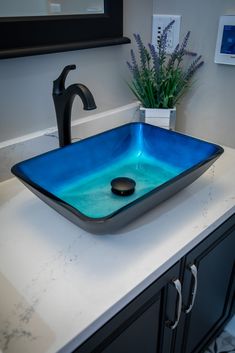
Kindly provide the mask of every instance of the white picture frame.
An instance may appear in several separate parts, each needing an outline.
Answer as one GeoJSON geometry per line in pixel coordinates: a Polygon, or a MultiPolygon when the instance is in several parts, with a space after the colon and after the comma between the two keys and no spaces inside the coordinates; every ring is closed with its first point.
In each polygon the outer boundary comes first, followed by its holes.
{"type": "Polygon", "coordinates": [[[235,65],[235,16],[233,15],[227,15],[225,16],[221,16],[219,22],[218,32],[216,46],[214,62],[218,64],[220,64],[235,65]],[[229,43],[228,42],[230,41],[232,45],[231,50],[228,47],[229,43]],[[228,31],[231,31],[231,37],[228,37],[228,31]],[[234,45],[234,50],[233,48],[234,45]]]}

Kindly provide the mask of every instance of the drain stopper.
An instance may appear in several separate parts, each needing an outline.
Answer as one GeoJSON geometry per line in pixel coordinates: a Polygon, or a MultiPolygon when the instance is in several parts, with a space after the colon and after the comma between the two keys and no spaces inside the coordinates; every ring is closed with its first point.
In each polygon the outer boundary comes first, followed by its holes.
{"type": "Polygon", "coordinates": [[[134,193],[135,189],[136,183],[133,179],[125,177],[116,177],[118,178],[114,178],[111,182],[111,191],[115,194],[121,196],[128,196],[134,193]]]}

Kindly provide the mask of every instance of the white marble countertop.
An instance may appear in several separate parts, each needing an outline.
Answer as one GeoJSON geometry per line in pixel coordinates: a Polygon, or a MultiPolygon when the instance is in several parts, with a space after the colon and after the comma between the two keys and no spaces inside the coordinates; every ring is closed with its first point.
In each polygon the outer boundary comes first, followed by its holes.
{"type": "Polygon", "coordinates": [[[190,186],[133,223],[117,234],[100,236],[87,233],[68,221],[46,205],[30,192],[18,180],[13,179],[0,183],[0,352],[9,353],[43,353],[70,352],[81,343],[148,285],[157,278],[226,219],[235,212],[235,150],[225,147],[225,152],[208,171],[190,186]]]}

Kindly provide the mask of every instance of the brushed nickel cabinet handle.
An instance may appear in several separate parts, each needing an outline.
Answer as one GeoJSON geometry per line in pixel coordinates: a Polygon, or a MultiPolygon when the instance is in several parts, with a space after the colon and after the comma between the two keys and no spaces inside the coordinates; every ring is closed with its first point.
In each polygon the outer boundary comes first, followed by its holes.
{"type": "Polygon", "coordinates": [[[177,292],[178,297],[177,304],[177,311],[176,317],[174,322],[168,321],[167,324],[168,327],[173,330],[176,328],[179,322],[182,308],[182,288],[181,283],[179,279],[176,279],[172,281],[172,283],[174,286],[177,292]]]}
{"type": "Polygon", "coordinates": [[[195,301],[197,290],[198,279],[197,278],[197,272],[198,274],[197,268],[195,264],[189,266],[189,270],[190,270],[194,281],[193,288],[191,294],[191,302],[189,306],[185,309],[185,313],[188,314],[190,313],[193,307],[195,301]]]}

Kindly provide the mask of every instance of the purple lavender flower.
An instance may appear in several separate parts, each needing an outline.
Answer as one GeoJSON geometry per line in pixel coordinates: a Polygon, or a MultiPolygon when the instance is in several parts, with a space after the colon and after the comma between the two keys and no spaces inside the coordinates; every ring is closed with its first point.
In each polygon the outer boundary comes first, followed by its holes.
{"type": "Polygon", "coordinates": [[[186,49],[190,35],[190,31],[188,31],[184,38],[182,43],[178,51],[177,56],[178,65],[180,64],[183,59],[183,57],[185,54],[188,55],[195,56],[193,52],[186,51],[186,49]]]}
{"type": "Polygon", "coordinates": [[[132,74],[134,74],[134,69],[132,65],[127,61],[126,63],[128,67],[132,74]]]}
{"type": "Polygon", "coordinates": [[[132,63],[133,67],[137,67],[137,65],[138,67],[137,62],[134,51],[133,50],[132,48],[131,51],[130,50],[131,54],[132,63]]]}
{"type": "Polygon", "coordinates": [[[190,35],[190,31],[188,31],[184,38],[180,48],[180,52],[183,53],[184,53],[187,46],[190,35]]]}
{"type": "Polygon", "coordinates": [[[168,32],[175,22],[175,20],[172,20],[164,29],[161,36],[160,37],[158,44],[159,56],[163,55],[164,54],[165,54],[167,43],[167,36],[168,32]]]}
{"type": "Polygon", "coordinates": [[[197,57],[189,67],[185,74],[185,80],[188,81],[191,79],[191,78],[195,73],[204,63],[204,61],[200,61],[202,57],[201,55],[197,57]]]}
{"type": "Polygon", "coordinates": [[[149,42],[149,47],[153,63],[153,67],[155,72],[155,74],[159,71],[159,67],[160,63],[159,62],[159,58],[156,50],[154,45],[150,43],[149,42]]]}
{"type": "Polygon", "coordinates": [[[169,69],[173,68],[174,64],[178,57],[179,53],[179,44],[177,44],[174,50],[169,59],[167,66],[167,70],[171,70],[169,69]]]}
{"type": "Polygon", "coordinates": [[[148,61],[148,57],[146,48],[145,47],[139,34],[134,34],[134,37],[136,41],[139,51],[141,62],[142,67],[145,68],[148,61]]]}
{"type": "Polygon", "coordinates": [[[184,52],[185,55],[194,57],[198,55],[196,54],[198,53],[190,51],[186,50],[184,52]]]}

